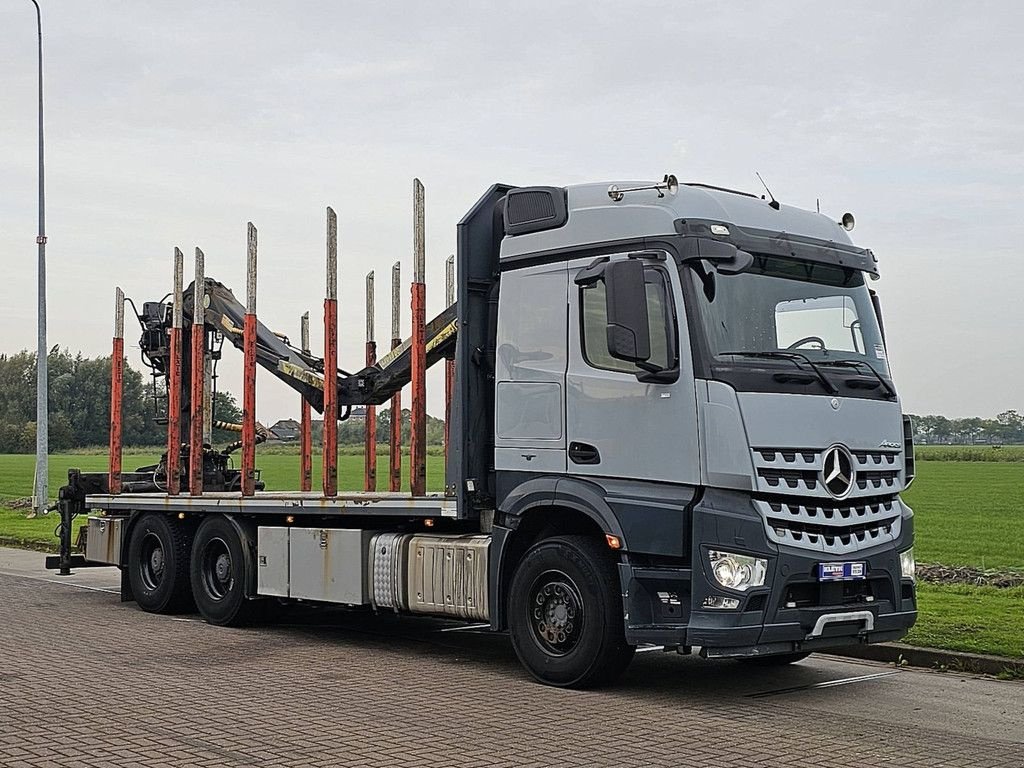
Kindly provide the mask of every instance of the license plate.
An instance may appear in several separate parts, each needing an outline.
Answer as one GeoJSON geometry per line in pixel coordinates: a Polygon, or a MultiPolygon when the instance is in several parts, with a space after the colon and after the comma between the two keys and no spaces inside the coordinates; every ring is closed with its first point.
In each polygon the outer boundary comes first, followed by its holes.
{"type": "Polygon", "coordinates": [[[865,562],[830,562],[828,563],[819,563],[818,568],[818,576],[820,581],[862,580],[866,577],[867,568],[865,562]]]}

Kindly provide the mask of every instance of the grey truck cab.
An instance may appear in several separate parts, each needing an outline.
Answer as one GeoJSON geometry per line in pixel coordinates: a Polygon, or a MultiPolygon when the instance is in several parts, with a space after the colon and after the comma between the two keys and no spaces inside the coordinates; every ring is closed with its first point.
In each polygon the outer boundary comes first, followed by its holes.
{"type": "Polygon", "coordinates": [[[890,374],[879,306],[870,282],[878,277],[876,257],[851,243],[846,227],[825,216],[746,194],[667,178],[664,183],[624,182],[565,187],[493,187],[460,224],[457,374],[453,455],[447,480],[462,509],[494,510],[489,581],[492,626],[510,629],[518,655],[532,673],[550,684],[579,684],[612,677],[624,667],[637,644],[651,643],[705,654],[786,664],[819,649],[900,638],[916,620],[912,513],[898,495],[914,477],[911,433],[890,374]]]}

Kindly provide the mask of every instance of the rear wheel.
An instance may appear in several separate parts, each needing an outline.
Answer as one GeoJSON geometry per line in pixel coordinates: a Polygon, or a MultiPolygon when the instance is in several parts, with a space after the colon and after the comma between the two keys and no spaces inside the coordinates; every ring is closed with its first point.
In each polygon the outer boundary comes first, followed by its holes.
{"type": "Polygon", "coordinates": [[[518,658],[530,673],[541,682],[561,687],[593,687],[611,682],[623,672],[636,650],[625,642],[621,598],[615,565],[607,550],[587,536],[566,536],[541,541],[528,551],[518,565],[510,587],[509,618],[511,639],[518,658]]]}
{"type": "Polygon", "coordinates": [[[796,652],[792,653],[750,657],[740,657],[739,661],[756,666],[769,667],[784,666],[801,661],[809,656],[811,652],[796,652]]]}
{"type": "Polygon", "coordinates": [[[256,617],[260,603],[245,597],[245,586],[249,577],[248,568],[249,559],[246,554],[242,538],[232,522],[222,516],[217,515],[206,518],[198,528],[192,550],[190,573],[193,594],[198,611],[208,623],[224,626],[238,626],[252,622],[256,617]]]}
{"type": "Polygon", "coordinates": [[[139,607],[148,612],[157,613],[174,613],[189,610],[192,606],[189,572],[189,561],[192,542],[192,532],[185,524],[162,514],[150,513],[142,516],[133,528],[129,542],[127,569],[132,594],[139,607]]]}

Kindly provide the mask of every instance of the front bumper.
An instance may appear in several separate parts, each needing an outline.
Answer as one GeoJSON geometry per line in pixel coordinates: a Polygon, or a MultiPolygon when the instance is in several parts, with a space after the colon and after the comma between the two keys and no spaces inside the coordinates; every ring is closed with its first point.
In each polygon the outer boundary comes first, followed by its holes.
{"type": "Polygon", "coordinates": [[[709,657],[744,657],[817,650],[900,639],[916,621],[916,595],[912,581],[901,579],[898,553],[913,545],[912,512],[904,507],[901,534],[897,541],[840,557],[772,544],[767,537],[761,517],[753,509],[748,495],[709,489],[693,511],[690,568],[643,567],[626,563],[619,566],[623,585],[627,638],[630,642],[699,647],[709,657]],[[710,547],[769,559],[766,585],[742,593],[722,588],[713,580],[706,555],[710,547]],[[867,563],[867,578],[859,581],[819,582],[816,575],[819,562],[853,560],[867,563]],[[704,609],[706,597],[733,597],[740,601],[736,609],[704,609]]]}

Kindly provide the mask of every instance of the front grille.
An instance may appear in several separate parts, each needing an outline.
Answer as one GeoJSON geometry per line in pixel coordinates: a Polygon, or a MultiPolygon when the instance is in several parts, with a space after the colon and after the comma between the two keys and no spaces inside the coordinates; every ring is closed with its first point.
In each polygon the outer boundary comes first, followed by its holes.
{"type": "MultiPolygon", "coordinates": [[[[757,447],[752,450],[758,489],[766,493],[796,494],[827,497],[828,493],[820,481],[824,449],[757,447]]],[[[856,476],[852,496],[893,494],[901,489],[901,475],[903,464],[899,449],[852,449],[852,454],[856,476]]]]}
{"type": "Polygon", "coordinates": [[[902,504],[895,496],[849,503],[824,503],[819,499],[786,499],[754,500],[754,504],[763,517],[768,538],[777,544],[838,555],[847,554],[896,540],[900,536],[902,516],[902,504]]]}

